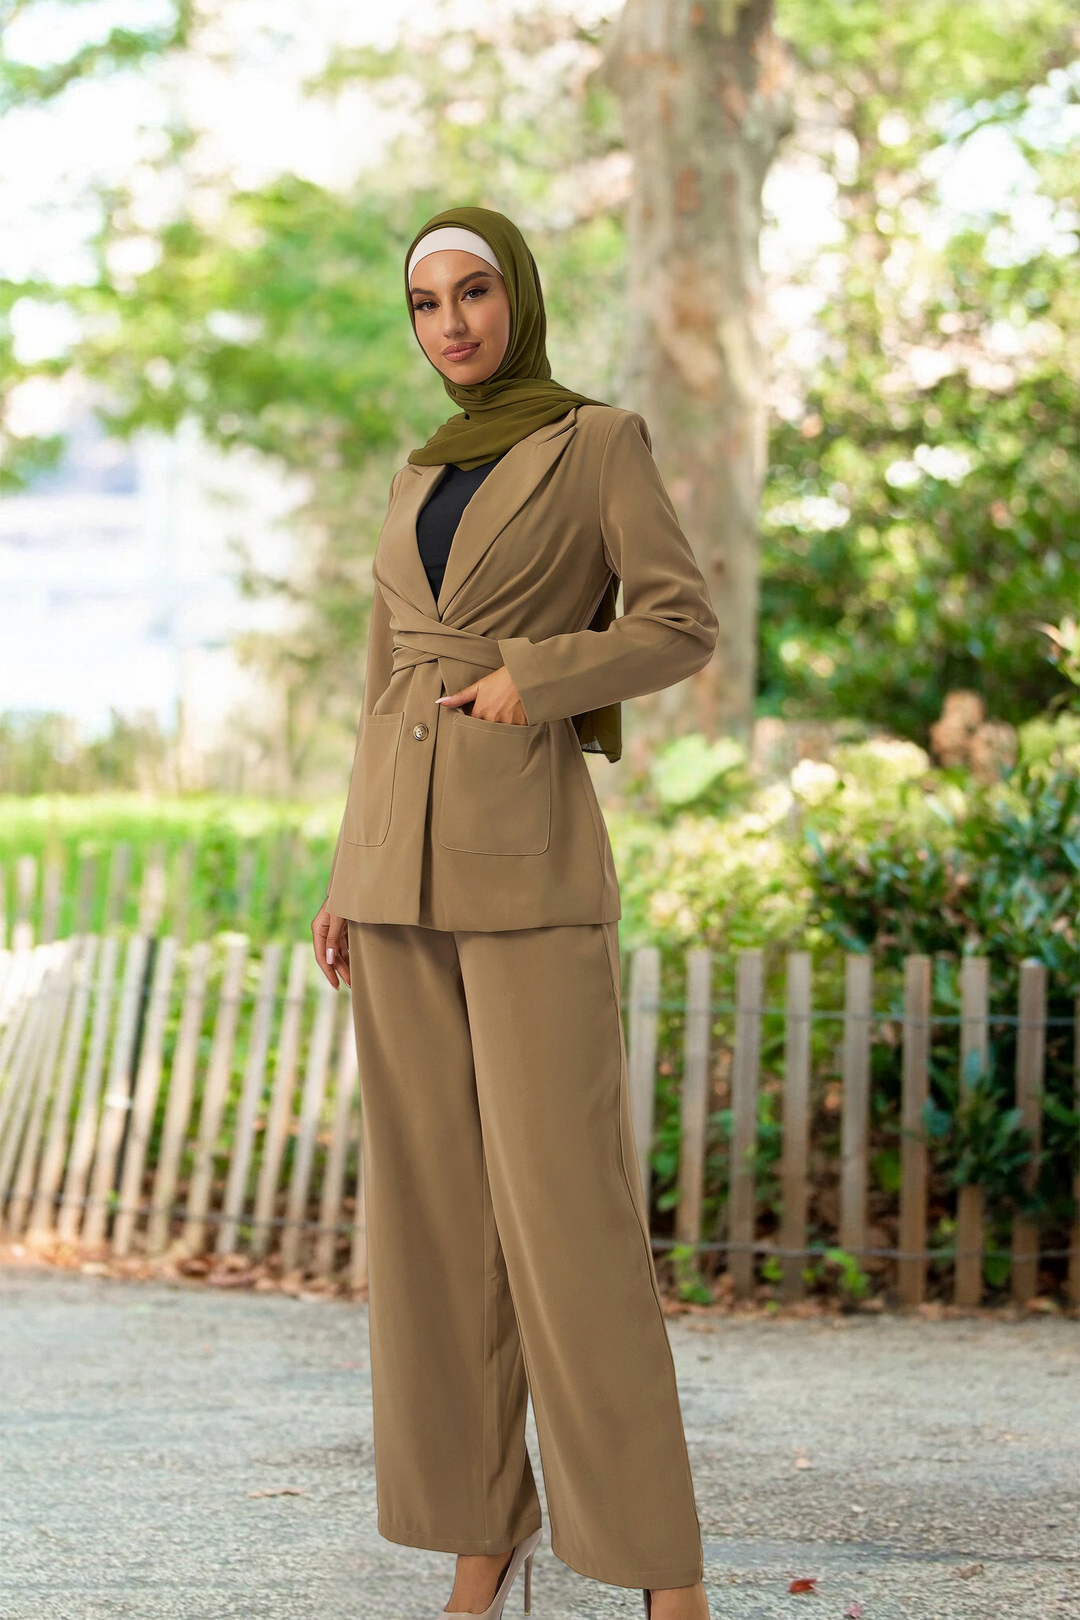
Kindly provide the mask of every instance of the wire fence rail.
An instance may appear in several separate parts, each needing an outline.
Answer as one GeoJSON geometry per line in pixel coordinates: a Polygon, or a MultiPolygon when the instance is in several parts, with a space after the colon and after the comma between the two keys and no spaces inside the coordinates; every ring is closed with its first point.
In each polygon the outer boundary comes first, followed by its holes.
{"type": "MultiPolygon", "coordinates": [[[[309,942],[266,945],[256,957],[246,936],[231,933],[183,947],[175,936],[88,934],[0,952],[0,1231],[34,1248],[65,1244],[107,1255],[269,1262],[286,1275],[325,1280],[355,1293],[367,1281],[361,1110],[348,996],[332,991],[315,967],[309,942]]],[[[736,956],[733,999],[714,999],[714,954],[699,948],[686,953],[684,998],[662,997],[660,952],[646,946],[631,954],[625,1007],[631,1111],[643,1182],[649,1188],[656,1143],[661,1017],[675,1007],[681,1014],[674,1231],[654,1236],[657,1252],[723,1256],[736,1297],[752,1295],[763,1256],[772,1262],[781,1299],[798,1301],[807,1288],[807,1263],[836,1248],[860,1263],[887,1260],[898,1301],[917,1305],[927,1297],[929,1265],[951,1261],[953,1302],[974,1307],[984,1299],[986,1261],[1007,1258],[1012,1296],[1025,1303],[1038,1292],[1040,1261],[1068,1259],[1068,1297],[1080,1303],[1080,1231],[1072,1230],[1067,1247],[1041,1246],[1038,1227],[1018,1214],[1006,1251],[988,1246],[981,1188],[958,1189],[952,1243],[930,1243],[929,1208],[932,1156],[923,1110],[930,1093],[931,1033],[936,1023],[958,1023],[958,1060],[966,1077],[985,1059],[992,1027],[1004,1021],[1015,1028],[1015,1104],[1032,1141],[1034,1177],[1042,1124],[1047,1028],[1047,975],[1040,961],[1020,964],[1017,1014],[991,1012],[987,960],[968,956],[960,965],[960,1018],[933,1010],[931,957],[906,958],[901,1013],[887,1019],[901,1047],[900,1156],[895,1243],[881,1243],[871,1215],[871,1047],[883,1017],[874,1010],[871,959],[846,957],[842,1011],[814,1008],[810,954],[794,951],[785,958],[783,1006],[766,1005],[763,953],[749,949],[736,956]],[[836,1229],[828,1245],[811,1225],[813,1025],[840,1018],[836,1229]],[[779,1061],[782,1138],[775,1173],[781,1211],[774,1231],[762,1236],[759,1150],[763,1027],[781,1018],[784,1045],[779,1061]],[[729,1123],[720,1233],[706,1232],[706,1176],[715,1134],[717,1057],[722,1056],[729,1123]]]]}

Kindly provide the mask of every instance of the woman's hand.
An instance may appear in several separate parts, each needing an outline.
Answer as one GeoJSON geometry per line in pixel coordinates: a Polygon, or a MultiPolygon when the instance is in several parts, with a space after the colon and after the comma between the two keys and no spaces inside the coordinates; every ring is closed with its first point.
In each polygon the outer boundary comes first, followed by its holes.
{"type": "Polygon", "coordinates": [[[524,725],[529,723],[512,677],[506,666],[502,666],[459,692],[442,696],[436,702],[449,707],[460,708],[471,702],[473,716],[492,722],[524,725]]]}
{"type": "Polygon", "coordinates": [[[312,923],[313,944],[317,963],[331,985],[336,989],[341,981],[351,987],[347,920],[332,914],[325,901],[312,923]]]}

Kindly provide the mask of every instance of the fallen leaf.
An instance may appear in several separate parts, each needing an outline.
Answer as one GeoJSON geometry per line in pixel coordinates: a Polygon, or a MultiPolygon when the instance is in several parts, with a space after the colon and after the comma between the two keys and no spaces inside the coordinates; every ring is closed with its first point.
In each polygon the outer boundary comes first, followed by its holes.
{"type": "Polygon", "coordinates": [[[305,1493],[297,1488],[284,1487],[265,1489],[247,1493],[249,1498],[263,1498],[285,1496],[301,1496],[305,1493]]]}
{"type": "Polygon", "coordinates": [[[816,1592],[816,1577],[804,1577],[793,1579],[789,1585],[789,1593],[816,1592]]]}
{"type": "Polygon", "coordinates": [[[211,1270],[211,1260],[203,1256],[188,1256],[175,1261],[177,1269],[187,1276],[204,1276],[211,1270]]]}
{"type": "Polygon", "coordinates": [[[967,1579],[979,1574],[983,1573],[984,1567],[982,1563],[974,1563],[972,1564],[956,1567],[955,1573],[962,1578],[967,1579]]]}
{"type": "Polygon", "coordinates": [[[255,1280],[253,1272],[240,1272],[233,1269],[227,1272],[211,1273],[207,1275],[206,1280],[210,1286],[221,1289],[239,1289],[253,1286],[255,1280]]]}

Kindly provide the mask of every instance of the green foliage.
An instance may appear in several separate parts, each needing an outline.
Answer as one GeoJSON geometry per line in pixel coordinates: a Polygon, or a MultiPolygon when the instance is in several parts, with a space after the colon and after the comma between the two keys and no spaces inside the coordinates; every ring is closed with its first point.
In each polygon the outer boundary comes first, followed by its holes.
{"type": "Polygon", "coordinates": [[[308,181],[286,174],[261,191],[233,193],[225,215],[208,228],[191,213],[173,219],[160,233],[158,262],[130,283],[110,277],[104,251],[124,240],[129,198],[114,196],[102,238],[99,282],[80,299],[92,321],[76,357],[83,370],[109,383],[111,426],[122,435],[145,425],[172,432],[183,419],[194,417],[209,440],[226,449],[243,444],[275,457],[289,467],[328,476],[345,469],[358,470],[373,455],[397,450],[404,436],[420,429],[420,380],[425,363],[403,319],[402,256],[414,229],[405,206],[367,192],[345,200],[308,181]]]}
{"type": "MultiPolygon", "coordinates": [[[[395,107],[407,96],[414,113],[380,169],[336,191],[286,173],[257,190],[231,191],[223,176],[214,210],[186,178],[195,130],[171,129],[159,167],[161,188],[178,192],[179,206],[153,236],[154,263],[140,273],[116,272],[117,250],[148,240],[144,218],[126,187],[102,196],[96,279],[89,287],[0,286],[0,361],[12,346],[7,312],[20,295],[52,300],[74,311],[82,335],[63,360],[11,370],[8,387],[33,370],[58,373],[71,368],[100,385],[103,414],[114,433],[173,432],[186,420],[222,450],[252,448],[302,477],[310,494],[293,518],[302,536],[299,565],[287,579],[270,575],[261,559],[238,545],[238,573],[248,593],[285,599],[287,629],[243,638],[239,651],[268,677],[281,697],[286,721],[273,738],[274,754],[297,785],[308,781],[321,755],[345,765],[360,702],[372,586],[370,564],[392,475],[412,447],[425,441],[451,407],[414,338],[405,308],[404,251],[422,221],[452,198],[505,209],[525,223],[545,279],[552,369],[595,397],[610,397],[619,326],[623,234],[617,213],[566,207],[576,165],[586,170],[619,144],[614,105],[586,73],[594,43],[570,18],[540,13],[507,19],[491,37],[466,29],[410,38],[410,48],[340,54],[311,90],[329,96],[356,80],[395,107]]],[[[13,488],[56,454],[56,445],[10,437],[0,451],[0,478],[13,488]]],[[[196,27],[190,41],[195,56],[206,47],[196,27]]]]}
{"type": "Polygon", "coordinates": [[[689,1245],[676,1245],[669,1251],[679,1299],[688,1303],[711,1304],[714,1298],[712,1290],[702,1278],[696,1249],[689,1245]]]}
{"type": "MultiPolygon", "coordinates": [[[[928,954],[935,964],[931,1066],[932,1208],[942,1219],[958,1185],[983,1186],[994,1247],[1009,1247],[1008,1223],[1017,1207],[1038,1216],[1050,1247],[1064,1242],[1073,1207],[1070,1170],[1080,1130],[1073,1092],[1080,861],[1077,857],[1080,775],[1075,716],[1065,711],[1022,728],[1017,766],[991,785],[933,767],[924,751],[912,742],[887,737],[837,747],[829,762],[802,761],[787,781],[756,788],[724,815],[677,813],[670,820],[628,811],[610,819],[624,902],[623,944],[657,943],[663,951],[665,991],[660,1026],[661,1071],[653,1168],[661,1213],[676,1204],[682,1021],[678,1007],[685,949],[707,943],[715,951],[713,1050],[728,1050],[733,1039],[734,955],[746,947],[765,950],[765,1006],[783,1006],[783,951],[810,948],[814,959],[814,1005],[825,1013],[842,1001],[842,952],[869,952],[874,959],[876,1026],[871,1052],[871,1204],[884,1213],[892,1208],[899,1188],[901,1059],[904,958],[928,954]],[[1022,1181],[1032,1146],[1014,1107],[1019,964],[1024,957],[1045,963],[1049,991],[1042,1149],[1032,1187],[1022,1181]],[[991,1038],[986,1073],[962,1093],[959,1084],[959,964],[970,951],[989,957],[991,1038]]],[[[770,1011],[763,1017],[755,1176],[766,1217],[778,1218],[780,1195],[774,1172],[782,1135],[778,1087],[784,1064],[783,1017],[770,1011]]],[[[837,1151],[837,1119],[826,1098],[835,1069],[837,1025],[824,1016],[811,1024],[811,1062],[815,1080],[814,1143],[823,1154],[837,1151]]],[[[725,1097],[709,1113],[705,1192],[706,1229],[721,1230],[732,1115],[725,1097]]],[[[815,1230],[827,1236],[831,1219],[821,1216],[815,1230]]]]}
{"type": "Polygon", "coordinates": [[[856,1257],[839,1247],[831,1247],[825,1250],[822,1260],[822,1270],[826,1276],[831,1269],[835,1274],[837,1285],[844,1299],[853,1304],[866,1297],[869,1290],[869,1278],[856,1257]]]}
{"type": "MultiPolygon", "coordinates": [[[[1069,715],[1062,715],[1023,743],[1021,763],[1003,782],[988,787],[933,768],[915,744],[885,739],[839,748],[830,764],[802,761],[788,781],[757,789],[725,816],[688,814],[651,823],[641,812],[612,819],[624,904],[622,945],[654,942],[663,948],[653,1181],[656,1230],[669,1230],[678,1195],[685,948],[707,941],[716,951],[711,1045],[717,1065],[707,1118],[703,1236],[722,1234],[730,1172],[732,1112],[724,1059],[734,1039],[734,955],[743,948],[763,948],[766,966],[754,1172],[766,1236],[778,1220],[784,1050],[784,950],[809,947],[814,957],[814,1019],[810,1027],[814,1151],[829,1163],[839,1152],[836,1082],[843,950],[869,951],[875,967],[875,1021],[871,1060],[871,1219],[890,1221],[899,1185],[902,963],[912,951],[929,953],[936,965],[930,1059],[931,1214],[936,1243],[948,1244],[946,1222],[958,1185],[983,1186],[992,1249],[1009,1248],[1008,1222],[1018,1208],[1038,1218],[1048,1247],[1063,1247],[1073,1209],[1071,1171],[1080,1136],[1074,1093],[1076,942],[1075,784],[1069,715]],[[1014,1108],[1019,954],[1046,962],[1049,992],[1041,1150],[1033,1185],[1026,1184],[1032,1144],[1014,1108]],[[986,1066],[960,1087],[958,968],[968,949],[990,956],[990,1039],[986,1066]]],[[[160,851],[172,876],[165,927],[173,927],[179,904],[192,936],[240,927],[254,938],[301,938],[323,894],[340,804],[311,807],[213,799],[152,799],[130,796],[6,799],[0,806],[0,859],[12,903],[15,855],[29,852],[62,860],[65,887],[60,927],[72,927],[81,862],[96,861],[91,924],[99,926],[115,847],[127,843],[133,850],[131,889],[121,921],[134,926],[143,872],[160,851]],[[194,865],[178,887],[184,845],[194,848],[194,865]]],[[[817,1247],[836,1233],[827,1184],[815,1173],[811,1241],[817,1247]]],[[[814,1286],[857,1286],[836,1257],[809,1268],[814,1286]]],[[[679,1283],[695,1299],[695,1272],[686,1268],[679,1283]]]]}
{"type": "Polygon", "coordinates": [[[1072,59],[1070,6],[1029,0],[918,0],[899,11],[876,0],[827,6],[782,0],[778,14],[802,60],[808,157],[835,182],[844,239],[829,251],[841,272],[818,317],[822,357],[808,378],[804,407],[774,424],[764,516],[761,700],[767,711],[818,717],[855,714],[921,740],[950,688],[975,688],[995,718],[1021,721],[1062,692],[1061,673],[1043,659],[1029,632],[1080,593],[1076,548],[1079,376],[1067,340],[1079,313],[1067,152],[1046,108],[1075,101],[1075,83],[1061,68],[1072,59]],[[992,126],[1009,141],[1058,230],[1058,248],[1032,243],[1012,214],[948,216],[937,190],[942,169],[992,126]],[[831,147],[816,127],[820,119],[836,131],[831,147]]]}
{"type": "Polygon", "coordinates": [[[778,27],[797,52],[807,71],[831,82],[844,78],[848,99],[857,103],[861,127],[872,130],[901,97],[914,113],[925,113],[944,105],[973,101],[985,107],[987,102],[1041,78],[1050,66],[1069,58],[1075,14],[1068,0],[969,0],[959,7],[950,0],[912,0],[899,9],[885,0],[836,0],[823,4],[810,0],[777,0],[778,27]]]}
{"type": "Polygon", "coordinates": [[[89,742],[81,738],[76,722],[67,715],[38,711],[0,711],[0,793],[25,796],[62,793],[89,793],[160,786],[170,742],[153,714],[130,716],[112,712],[108,731],[89,742]]]}
{"type": "Polygon", "coordinates": [[[706,813],[728,808],[739,793],[745,795],[748,785],[746,749],[734,738],[722,738],[710,744],[700,733],[688,733],[673,740],[658,750],[653,759],[650,773],[653,791],[663,812],[690,810],[706,813]]]}
{"type": "MultiPolygon", "coordinates": [[[[821,357],[793,380],[804,405],[774,422],[764,518],[759,706],[766,712],[865,719],[921,740],[947,689],[970,685],[985,695],[992,716],[1018,722],[1054,700],[1068,678],[1068,652],[1042,657],[1030,629],[1059,622],[1061,599],[1075,593],[1077,386],[1064,338],[1078,317],[1075,267],[1069,258],[1069,156],[1040,107],[1074,98],[1068,0],[917,0],[900,10],[882,0],[780,0],[777,19],[799,62],[798,155],[833,178],[843,238],[807,268],[821,357]],[[1059,227],[1061,252],[1025,243],[1012,218],[946,218],[937,186],[942,162],[991,126],[1007,133],[1059,227]]],[[[617,399],[625,270],[621,192],[596,181],[623,148],[616,103],[595,72],[602,32],[540,7],[428,32],[414,26],[389,50],[340,51],[310,89],[330,98],[357,84],[390,106],[410,105],[408,127],[360,186],[331,191],[286,174],[257,190],[231,194],[222,176],[213,218],[189,177],[198,131],[169,127],[160,180],[180,201],[152,239],[157,261],[140,274],[116,273],[116,249],[147,234],[136,200],[123,189],[104,196],[93,286],[0,285],[0,367],[8,390],[28,375],[78,371],[100,382],[117,432],[194,422],[219,447],[252,447],[308,479],[302,566],[291,579],[270,578],[256,556],[242,560],[248,589],[285,595],[293,610],[288,631],[244,644],[285,696],[285,756],[298,782],[328,733],[343,760],[355,718],[371,587],[369,564],[392,468],[446,416],[446,398],[412,338],[403,307],[400,258],[417,225],[449,198],[506,209],[527,227],[546,283],[553,371],[595,397],[617,399]],[[60,302],[75,312],[83,335],[67,357],[24,367],[13,358],[9,310],[22,295],[60,302]]],[[[202,16],[184,0],[172,0],[145,28],[91,37],[55,69],[0,58],[0,82],[10,102],[55,98],[80,79],[209,49],[202,16]]],[[[733,771],[711,771],[705,754],[662,763],[655,785],[664,812],[723,812],[737,801],[733,771]]],[[[8,436],[0,451],[0,487],[15,487],[56,458],[58,442],[8,436]]]]}
{"type": "MultiPolygon", "coordinates": [[[[130,850],[130,878],[118,918],[121,928],[135,926],[143,877],[150,863],[163,859],[169,880],[164,929],[180,927],[192,939],[229,929],[241,929],[257,941],[302,938],[324,895],[342,805],[311,805],[201,796],[178,798],[120,793],[0,799],[0,861],[9,911],[16,893],[14,860],[25,853],[60,863],[62,879],[60,933],[74,932],[79,904],[89,904],[88,927],[101,929],[117,845],[130,850]]],[[[40,898],[31,919],[40,917],[40,898]]]]}
{"type": "Polygon", "coordinates": [[[964,950],[986,954],[1004,967],[1028,957],[1040,958],[1066,991],[1076,980],[1077,915],[1080,908],[1080,778],[1073,769],[1040,770],[1024,760],[1002,783],[964,787],[939,772],[929,793],[900,792],[893,814],[863,825],[861,838],[852,839],[854,817],[844,802],[844,784],[813,809],[806,826],[815,898],[809,915],[825,935],[846,949],[872,948],[894,965],[906,954],[964,950]]]}
{"type": "Polygon", "coordinates": [[[967,1082],[963,1087],[950,1082],[950,1076],[940,1077],[950,1094],[950,1108],[931,1098],[923,1107],[923,1122],[929,1139],[934,1145],[935,1163],[953,1187],[982,1186],[991,1202],[1027,1211],[1036,1207],[1024,1187],[1024,1171],[1031,1161],[1034,1145],[1031,1132],[1024,1128],[1019,1108],[1003,1108],[993,1077],[993,1056],[985,1073],[978,1069],[978,1053],[973,1052],[967,1082]]]}
{"type": "MultiPolygon", "coordinates": [[[[110,27],[98,38],[90,38],[76,48],[68,58],[43,66],[31,65],[13,56],[0,45],[0,114],[22,105],[52,101],[76,81],[107,76],[158,58],[187,44],[194,19],[194,0],[169,0],[158,9],[162,19],[143,28],[110,27]]],[[[0,13],[4,27],[9,31],[20,15],[34,8],[35,0],[7,0],[0,13]]],[[[73,11],[78,7],[88,10],[82,0],[59,0],[59,4],[73,11]]]]}

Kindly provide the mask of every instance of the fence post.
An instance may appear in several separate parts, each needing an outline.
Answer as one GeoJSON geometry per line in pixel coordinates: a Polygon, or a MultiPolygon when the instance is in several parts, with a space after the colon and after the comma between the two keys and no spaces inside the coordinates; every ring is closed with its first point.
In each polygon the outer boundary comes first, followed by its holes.
{"type": "Polygon", "coordinates": [[[231,1253],[236,1247],[239,1223],[245,1200],[253,1146],[256,1119],[263,1092],[264,1079],[276,998],[281,969],[282,949],[279,944],[270,944],[265,948],[259,985],[253,1010],[248,1054],[233,1136],[233,1147],[215,1248],[219,1257],[231,1253]]]}
{"type": "Polygon", "coordinates": [[[684,1050],[681,1107],[681,1145],[679,1169],[680,1196],[676,1217],[676,1237],[681,1244],[697,1245],[701,1239],[704,1178],[707,1129],[710,1038],[712,1019],[712,953],[705,948],[688,951],[686,973],[687,990],[684,1029],[684,1050]]]}
{"type": "Polygon", "coordinates": [[[144,1029],[119,1182],[119,1202],[112,1235],[113,1253],[122,1258],[129,1252],[142,1194],[146,1158],[160,1087],[165,1029],[170,1003],[176,956],[176,940],[167,936],[158,942],[144,1029]]]}
{"type": "Polygon", "coordinates": [[[840,1245],[862,1265],[866,1242],[868,1163],[867,1159],[870,1097],[870,1048],[872,1001],[872,960],[867,954],[847,954],[845,961],[845,1000],[842,1080],[840,1245]]]}
{"type": "Polygon", "coordinates": [[[151,937],[157,933],[161,925],[164,913],[166,896],[166,881],[164,852],[161,846],[155,844],[147,851],[140,891],[137,932],[151,937]]]}
{"type": "Polygon", "coordinates": [[[210,961],[210,943],[203,941],[192,946],[178,1035],[171,1068],[159,1159],[155,1173],[147,1235],[147,1250],[152,1255],[160,1254],[168,1245],[172,1208],[178,1183],[181,1158],[190,1120],[210,961]]]}
{"type": "Polygon", "coordinates": [[[655,1086],[660,984],[660,953],[658,947],[644,946],[637,949],[632,956],[630,994],[628,1076],[631,1117],[646,1209],[650,1203],[650,1168],[655,1112],[655,1086]]]}
{"type": "Polygon", "coordinates": [[[24,1132],[7,1215],[7,1225],[13,1236],[21,1233],[30,1208],[38,1164],[38,1154],[44,1131],[71,994],[73,977],[73,948],[66,942],[58,947],[55,972],[43,993],[47,1003],[47,1018],[40,1047],[29,1077],[31,1091],[24,1132]]]}
{"type": "Polygon", "coordinates": [[[13,953],[0,945],[0,1038],[1,1040],[10,1003],[10,989],[17,959],[13,953]]]}
{"type": "MultiPolygon", "coordinates": [[[[1073,1305],[1080,1305],[1080,1166],[1075,1166],[1073,1181],[1073,1195],[1077,1206],[1073,1224],[1068,1267],[1068,1295],[1073,1305]]],[[[1073,1040],[1074,1060],[1074,1106],[1080,1113],[1080,996],[1078,996],[1074,1006],[1073,1040]]]]}
{"type": "Polygon", "coordinates": [[[90,1192],[83,1225],[83,1240],[92,1247],[101,1244],[105,1236],[118,1159],[131,1105],[132,1067],[140,1025],[150,943],[144,936],[134,934],[129,942],[107,1086],[90,1183],[90,1192]]]}
{"type": "Polygon", "coordinates": [[[70,1112],[90,1002],[92,982],[100,941],[94,936],[78,936],[73,972],[74,976],[73,999],[55,1097],[41,1159],[34,1204],[31,1212],[29,1236],[32,1243],[46,1239],[55,1227],[58,1215],[56,1200],[64,1170],[70,1112]]]}
{"type": "Polygon", "coordinates": [[[901,1257],[896,1270],[899,1299],[906,1305],[917,1305],[924,1301],[927,1270],[926,1250],[927,1234],[928,1159],[923,1111],[928,1095],[932,963],[928,955],[908,956],[904,963],[901,1129],[901,1178],[898,1234],[901,1257]]]}
{"type": "Polygon", "coordinates": [[[248,945],[247,937],[237,936],[230,941],[227,948],[211,1051],[203,1093],[199,1130],[182,1237],[187,1254],[199,1253],[204,1247],[206,1219],[209,1209],[221,1121],[232,1071],[233,1051],[242,995],[248,945]]]}
{"type": "MultiPolygon", "coordinates": [[[[1047,974],[1045,964],[1035,959],[1026,959],[1020,966],[1015,1084],[1016,1104],[1021,1114],[1021,1123],[1032,1133],[1032,1154],[1024,1175],[1025,1186],[1030,1191],[1036,1183],[1041,1145],[1041,1128],[1045,1059],[1045,1027],[1047,1000],[1047,974]]],[[[1026,1302],[1037,1294],[1039,1232],[1036,1224],[1023,1215],[1017,1215],[1013,1223],[1011,1289],[1013,1297],[1020,1302],[1026,1302]]]]}
{"type": "Polygon", "coordinates": [[[335,1079],[334,1110],[330,1143],[325,1166],[320,1200],[319,1227],[314,1268],[316,1276],[326,1278],[332,1274],[337,1250],[338,1224],[340,1220],[353,1105],[358,1075],[354,1031],[351,1017],[346,1015],[342,1021],[335,1079]]]}
{"type": "Polygon", "coordinates": [[[278,1046],[274,1080],[267,1118],[255,1199],[251,1253],[256,1260],[264,1257],[270,1247],[279,1177],[292,1111],[309,963],[313,960],[310,943],[300,942],[292,947],[278,1046]]]}
{"type": "Polygon", "coordinates": [[[119,842],[114,845],[110,862],[103,920],[103,931],[108,932],[121,927],[126,898],[126,892],[130,876],[132,851],[129,843],[119,842]]]}
{"type": "Polygon", "coordinates": [[[29,1028],[36,1014],[35,992],[43,970],[43,963],[31,952],[11,951],[5,985],[5,1000],[12,1010],[0,1038],[0,1137],[12,1103],[23,1052],[29,1037],[29,1028]]]}
{"type": "Polygon", "coordinates": [[[45,863],[43,871],[40,939],[42,943],[52,943],[58,937],[63,875],[62,863],[56,857],[51,857],[45,863]]]}
{"type": "Polygon", "coordinates": [[[73,1242],[78,1235],[85,1215],[84,1201],[98,1127],[98,1102],[113,1011],[113,996],[120,949],[119,940],[113,935],[103,940],[97,981],[94,990],[94,1009],[88,1053],[80,1087],[78,1110],[57,1220],[57,1233],[62,1241],[73,1242]]]}
{"type": "Polygon", "coordinates": [[[54,957],[50,956],[40,972],[29,978],[27,1015],[20,1028],[18,1042],[13,1051],[7,1074],[7,1082],[0,1104],[0,1208],[7,1195],[28,1113],[33,1106],[35,1077],[39,1066],[41,1045],[48,1040],[50,1001],[57,971],[54,957]]]}
{"type": "Polygon", "coordinates": [[[236,888],[236,908],[237,926],[246,928],[250,926],[255,871],[256,853],[254,844],[246,843],[240,848],[237,859],[236,888]]]}
{"type": "MultiPolygon", "coordinates": [[[[789,1251],[806,1251],[808,1234],[808,1173],[810,1105],[811,959],[808,952],[792,952],[787,955],[786,970],[785,1069],[780,1181],[782,1198],[781,1247],[789,1251]]],[[[782,1262],[782,1297],[787,1303],[802,1299],[805,1289],[803,1274],[809,1260],[805,1253],[785,1253],[782,1262]]]]}
{"type": "Polygon", "coordinates": [[[755,1231],[755,1169],[763,975],[763,955],[759,949],[738,953],[736,972],[736,1024],[732,1071],[732,1133],[729,1201],[729,1260],[736,1296],[745,1297],[752,1293],[756,1262],[752,1248],[755,1231]]]}
{"type": "Polygon", "coordinates": [[[173,858],[170,881],[170,916],[173,933],[182,947],[188,942],[193,908],[192,899],[195,871],[195,846],[188,842],[181,845],[173,858]]]}
{"type": "Polygon", "coordinates": [[[101,926],[106,931],[121,927],[131,876],[131,844],[112,844],[112,859],[108,864],[108,885],[105,891],[105,913],[101,926]]]}
{"type": "MultiPolygon", "coordinates": [[[[986,958],[966,956],[961,964],[961,1066],[959,1092],[962,1097],[986,1072],[988,1053],[988,962],[986,958]]],[[[967,1309],[981,1304],[983,1290],[984,1204],[982,1187],[964,1186],[959,1189],[957,1204],[954,1301],[958,1305],[967,1309]]]]}
{"type": "Polygon", "coordinates": [[[315,1016],[302,1095],[300,1120],[286,1207],[286,1220],[281,1249],[283,1273],[288,1274],[302,1265],[302,1223],[305,1215],[313,1165],[317,1133],[324,1099],[326,1079],[333,1039],[335,1017],[341,1003],[334,989],[324,977],[319,982],[315,1016]]]}
{"type": "Polygon", "coordinates": [[[94,918],[93,914],[97,888],[98,863],[94,857],[86,857],[79,861],[74,919],[74,930],[76,934],[89,934],[92,930],[94,918]]]}
{"type": "Polygon", "coordinates": [[[13,945],[16,950],[31,949],[34,939],[32,912],[37,890],[37,859],[31,855],[25,855],[18,858],[15,870],[15,922],[13,932],[13,945]]]}

